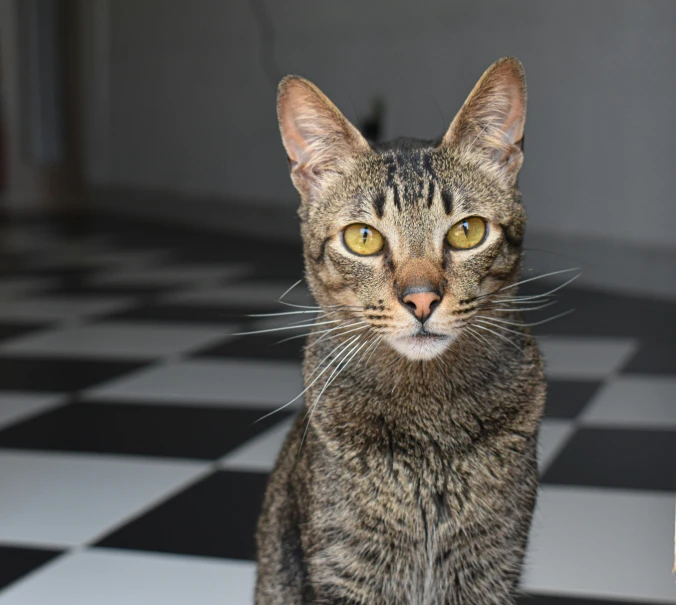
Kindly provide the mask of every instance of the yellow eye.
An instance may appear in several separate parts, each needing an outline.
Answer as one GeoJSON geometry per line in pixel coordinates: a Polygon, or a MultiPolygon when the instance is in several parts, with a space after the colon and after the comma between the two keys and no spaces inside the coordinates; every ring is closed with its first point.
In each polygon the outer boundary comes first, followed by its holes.
{"type": "Polygon", "coordinates": [[[372,255],[381,251],[384,244],[384,240],[381,234],[372,227],[364,224],[352,224],[345,228],[343,234],[344,242],[348,249],[357,254],[362,255],[372,255]]]}
{"type": "Polygon", "coordinates": [[[453,248],[464,249],[468,249],[474,247],[483,241],[486,231],[486,224],[484,220],[478,217],[469,217],[457,223],[449,230],[446,237],[448,242],[453,248]]]}

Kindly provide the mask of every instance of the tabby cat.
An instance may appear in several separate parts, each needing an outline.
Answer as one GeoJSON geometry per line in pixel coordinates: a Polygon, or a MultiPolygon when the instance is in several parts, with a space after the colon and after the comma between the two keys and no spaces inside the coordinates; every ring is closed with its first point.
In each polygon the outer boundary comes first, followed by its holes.
{"type": "Polygon", "coordinates": [[[536,301],[517,294],[525,216],[516,179],[523,159],[526,88],[522,66],[515,58],[503,58],[488,68],[443,136],[433,141],[402,139],[371,145],[318,88],[300,77],[288,76],[279,85],[278,115],[292,179],[301,197],[300,212],[307,281],[319,306],[305,311],[317,316],[304,354],[305,406],[289,435],[270,479],[257,532],[258,560],[256,605],[375,605],[514,604],[537,490],[536,441],[546,394],[540,353],[519,312],[536,301]]]}

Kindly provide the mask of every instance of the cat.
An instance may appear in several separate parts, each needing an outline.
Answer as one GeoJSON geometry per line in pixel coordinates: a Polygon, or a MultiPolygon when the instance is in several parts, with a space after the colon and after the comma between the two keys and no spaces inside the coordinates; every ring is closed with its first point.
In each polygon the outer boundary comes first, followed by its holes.
{"type": "Polygon", "coordinates": [[[304,354],[305,406],[289,434],[270,478],[256,535],[258,554],[256,605],[387,605],[514,604],[537,491],[536,443],[546,392],[541,355],[519,312],[538,299],[517,296],[525,219],[517,178],[522,163],[526,99],[525,75],[519,60],[509,57],[497,61],[484,73],[445,134],[434,142],[401,138],[388,143],[369,143],[316,86],[297,76],[286,76],[278,87],[278,118],[293,182],[301,197],[300,214],[307,282],[317,302],[316,320],[304,354]]]}

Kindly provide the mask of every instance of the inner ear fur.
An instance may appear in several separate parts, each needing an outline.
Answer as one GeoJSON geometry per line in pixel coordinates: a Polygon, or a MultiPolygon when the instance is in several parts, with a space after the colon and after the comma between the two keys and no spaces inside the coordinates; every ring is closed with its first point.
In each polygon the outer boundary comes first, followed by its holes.
{"type": "Polygon", "coordinates": [[[442,144],[469,151],[480,151],[503,172],[508,179],[515,181],[523,160],[523,145],[527,96],[525,75],[522,65],[516,58],[508,57],[499,60],[489,67],[477,83],[451,124],[443,139],[442,144]]]}
{"type": "Polygon", "coordinates": [[[368,144],[356,128],[349,122],[332,102],[313,84],[307,80],[298,76],[287,76],[280,83],[278,90],[277,111],[282,140],[287,153],[293,182],[302,194],[322,186],[326,179],[332,175],[341,173],[348,169],[355,156],[369,148],[368,144]]]}

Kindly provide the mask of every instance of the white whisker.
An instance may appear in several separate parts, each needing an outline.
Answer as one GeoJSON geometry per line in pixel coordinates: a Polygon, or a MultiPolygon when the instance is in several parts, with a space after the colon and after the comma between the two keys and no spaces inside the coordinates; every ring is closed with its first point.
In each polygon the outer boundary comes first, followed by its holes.
{"type": "Polygon", "coordinates": [[[286,330],[295,329],[299,329],[307,327],[311,328],[312,327],[318,325],[330,324],[337,323],[344,320],[331,320],[329,321],[325,321],[302,325],[288,326],[246,332],[234,333],[229,334],[232,336],[239,336],[266,333],[286,330]]]}
{"type": "Polygon", "coordinates": [[[542,275],[536,276],[523,280],[514,283],[499,289],[495,293],[511,289],[520,285],[537,280],[552,276],[569,272],[574,271],[579,271],[580,269],[578,266],[573,268],[566,269],[550,272],[542,275]]]}
{"type": "MultiPolygon", "coordinates": [[[[314,380],[307,385],[298,395],[288,402],[280,407],[256,420],[255,424],[284,409],[296,401],[329,369],[333,363],[334,359],[316,376],[314,380]]],[[[359,338],[359,335],[356,335],[346,343],[342,343],[337,346],[323,359],[319,362],[308,378],[311,378],[312,376],[327,359],[332,356],[335,351],[343,346],[343,350],[352,344],[354,340],[359,338]]],[[[342,352],[341,350],[336,358],[338,358],[342,352]]]]}
{"type": "Polygon", "coordinates": [[[531,307],[524,308],[516,306],[511,308],[506,308],[496,307],[492,305],[482,305],[479,309],[486,310],[514,313],[512,312],[528,312],[535,311],[550,307],[556,304],[556,301],[539,306],[531,307]]]}
{"type": "Polygon", "coordinates": [[[503,335],[483,325],[475,324],[473,325],[478,329],[484,330],[491,333],[500,338],[514,347],[519,351],[522,352],[522,349],[512,341],[503,335]]]}
{"type": "MultiPolygon", "coordinates": [[[[490,317],[493,321],[510,325],[532,327],[541,325],[562,317],[566,316],[575,311],[574,308],[561,313],[546,319],[540,321],[528,323],[518,322],[512,322],[499,318],[494,317],[490,317]]],[[[476,316],[486,318],[489,316],[480,315],[476,316]]]]}
{"type": "Polygon", "coordinates": [[[524,336],[525,333],[505,327],[484,318],[487,317],[483,315],[484,319],[476,319],[476,323],[480,323],[485,325],[489,325],[497,329],[520,336],[524,336]]]}
{"type": "Polygon", "coordinates": [[[480,333],[475,331],[470,325],[465,328],[470,331],[473,335],[481,340],[485,343],[499,356],[503,358],[498,349],[485,337],[480,333]]]}
{"type": "Polygon", "coordinates": [[[321,313],[323,309],[319,308],[318,309],[312,310],[288,311],[283,312],[267,313],[247,314],[246,317],[256,318],[261,317],[271,317],[291,315],[321,313]]]}
{"type": "Polygon", "coordinates": [[[280,301],[295,288],[304,280],[300,279],[297,281],[291,286],[281,295],[278,298],[279,302],[280,301]]]}
{"type": "Polygon", "coordinates": [[[301,441],[298,454],[300,454],[312,417],[314,411],[324,392],[337,376],[347,365],[354,356],[366,343],[363,343],[360,347],[358,342],[343,358],[343,360],[347,359],[346,362],[341,361],[336,367],[325,383],[310,409],[308,413],[306,413],[307,422],[301,441]]]}
{"type": "Polygon", "coordinates": [[[329,336],[329,334],[337,329],[346,328],[354,326],[361,326],[353,329],[355,331],[361,329],[365,330],[369,327],[368,323],[362,320],[358,321],[350,324],[339,326],[335,328],[321,332],[315,332],[315,334],[322,334],[315,342],[310,344],[310,347],[323,341],[324,340],[332,339],[335,336],[329,336]]]}
{"type": "Polygon", "coordinates": [[[378,348],[382,342],[384,338],[382,335],[378,337],[377,343],[375,347],[371,352],[368,357],[366,361],[366,363],[368,363],[372,357],[375,352],[378,348]]]}
{"type": "Polygon", "coordinates": [[[317,344],[323,340],[330,340],[358,330],[366,330],[368,327],[363,327],[365,322],[358,322],[353,324],[349,324],[345,326],[340,326],[330,329],[313,332],[310,332],[286,338],[278,342],[277,345],[294,339],[303,338],[311,335],[324,334],[318,340],[306,346],[306,350],[317,344]],[[335,334],[331,336],[327,337],[328,334],[336,330],[353,326],[357,326],[361,326],[356,328],[335,334]]]}

